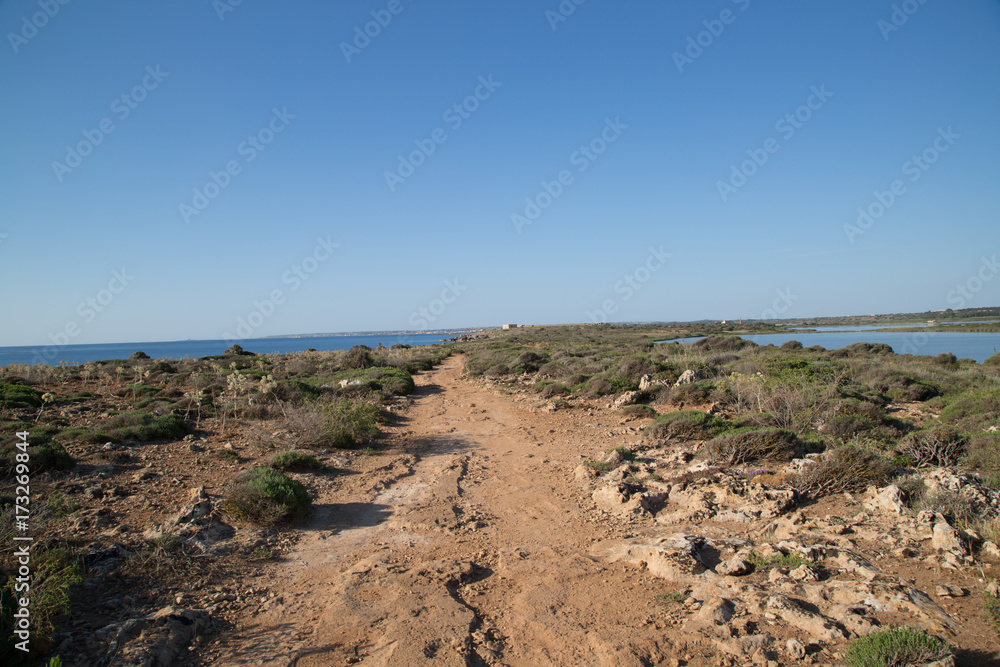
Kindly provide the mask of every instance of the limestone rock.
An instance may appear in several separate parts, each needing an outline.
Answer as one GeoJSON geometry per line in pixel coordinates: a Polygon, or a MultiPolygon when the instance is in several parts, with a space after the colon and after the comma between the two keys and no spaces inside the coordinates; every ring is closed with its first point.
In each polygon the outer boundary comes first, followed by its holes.
{"type": "Polygon", "coordinates": [[[697,374],[692,370],[686,370],[681,375],[677,381],[674,386],[679,386],[692,383],[698,380],[697,374]]]}
{"type": "Polygon", "coordinates": [[[786,650],[793,659],[798,660],[803,660],[806,656],[806,648],[799,640],[792,638],[787,640],[786,645],[786,650]]]}
{"type": "Polygon", "coordinates": [[[932,542],[932,547],[945,552],[960,553],[964,553],[964,546],[957,532],[944,520],[939,520],[933,525],[932,542]]]}
{"type": "Polygon", "coordinates": [[[728,576],[741,576],[749,574],[753,571],[753,566],[738,555],[720,563],[716,566],[715,571],[718,574],[728,576]]]}
{"type": "Polygon", "coordinates": [[[828,619],[821,615],[805,609],[783,595],[774,595],[767,599],[766,608],[774,614],[793,626],[807,633],[816,640],[830,642],[837,642],[846,638],[845,632],[828,619]]]}
{"type": "Polygon", "coordinates": [[[967,594],[966,590],[962,588],[945,584],[940,584],[935,587],[935,595],[939,597],[953,597],[951,598],[963,597],[967,594]]]}
{"type": "Polygon", "coordinates": [[[641,397],[641,393],[638,391],[626,391],[614,400],[614,407],[623,407],[628,405],[632,405],[637,403],[641,397]]]}
{"type": "Polygon", "coordinates": [[[902,514],[905,510],[905,506],[902,500],[902,493],[900,488],[894,484],[879,490],[874,487],[869,487],[867,492],[871,497],[864,502],[865,509],[873,512],[880,511],[892,514],[902,514]]]}
{"type": "Polygon", "coordinates": [[[188,652],[188,648],[197,636],[207,631],[213,625],[209,613],[202,610],[186,610],[171,605],[149,615],[105,628],[102,633],[115,632],[103,663],[113,667],[122,667],[126,665],[142,665],[150,667],[169,667],[178,663],[188,652]]]}

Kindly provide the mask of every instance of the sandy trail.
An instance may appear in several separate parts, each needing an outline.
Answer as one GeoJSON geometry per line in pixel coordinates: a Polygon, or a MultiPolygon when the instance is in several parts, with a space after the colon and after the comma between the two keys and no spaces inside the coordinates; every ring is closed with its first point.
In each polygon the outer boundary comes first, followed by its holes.
{"type": "Polygon", "coordinates": [[[597,451],[599,437],[574,424],[572,412],[552,414],[526,411],[509,398],[460,380],[462,358],[453,356],[435,370],[420,375],[414,405],[394,430],[400,451],[376,457],[371,470],[340,477],[317,501],[299,548],[279,570],[271,587],[282,595],[266,612],[249,621],[227,644],[228,659],[216,664],[265,665],[562,665],[646,665],[659,663],[672,652],[652,617],[653,598],[664,586],[646,573],[624,565],[602,563],[591,554],[596,542],[620,536],[620,529],[600,524],[584,510],[589,492],[573,477],[573,468],[597,451]]]}

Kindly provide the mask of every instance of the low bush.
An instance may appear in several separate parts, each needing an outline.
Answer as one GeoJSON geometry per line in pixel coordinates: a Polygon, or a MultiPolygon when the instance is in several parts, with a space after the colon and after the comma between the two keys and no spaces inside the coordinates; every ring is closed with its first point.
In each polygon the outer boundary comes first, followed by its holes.
{"type": "Polygon", "coordinates": [[[707,443],[706,450],[710,460],[725,465],[734,466],[761,460],[780,461],[788,461],[801,452],[802,447],[795,434],[790,431],[776,428],[767,428],[763,429],[740,430],[715,437],[707,443]]]}
{"type": "Polygon", "coordinates": [[[908,434],[897,444],[897,453],[910,458],[916,466],[956,466],[965,449],[966,439],[953,428],[948,426],[937,426],[928,429],[908,434]]]}
{"type": "Polygon", "coordinates": [[[721,419],[707,413],[695,410],[687,410],[660,415],[653,424],[647,427],[644,432],[645,437],[652,440],[663,440],[668,439],[687,440],[710,439],[738,427],[739,423],[721,419]]]}
{"type": "Polygon", "coordinates": [[[569,390],[561,384],[557,383],[551,383],[542,387],[540,393],[543,398],[552,398],[569,394],[569,390]]]}
{"type": "Polygon", "coordinates": [[[136,410],[117,414],[101,424],[94,426],[81,437],[85,442],[102,443],[107,441],[122,442],[132,441],[145,442],[182,438],[188,431],[182,416],[174,414],[155,415],[151,413],[136,410]]]}
{"type": "Polygon", "coordinates": [[[754,343],[737,336],[732,336],[710,335],[691,344],[691,349],[703,352],[734,352],[742,350],[749,347],[757,347],[754,343]]]}
{"type": "Polygon", "coordinates": [[[826,452],[817,463],[810,466],[797,476],[793,483],[798,489],[814,497],[844,492],[861,492],[873,485],[877,487],[885,486],[896,474],[896,468],[888,461],[877,453],[854,444],[847,444],[826,452]]]}
{"type": "Polygon", "coordinates": [[[302,515],[308,510],[311,502],[308,493],[302,484],[269,467],[255,467],[236,476],[230,486],[224,505],[225,509],[237,518],[257,525],[268,526],[302,515]]]}
{"type": "MultiPolygon", "coordinates": [[[[32,548],[31,613],[32,640],[29,645],[34,653],[42,647],[49,646],[61,620],[70,612],[71,588],[82,581],[78,560],[70,550],[63,547],[37,548],[32,548]]],[[[27,656],[13,646],[18,639],[13,633],[17,598],[24,596],[14,590],[15,581],[13,577],[8,577],[0,589],[0,662],[11,665],[19,664],[27,656]]]]}
{"type": "Polygon", "coordinates": [[[668,388],[667,403],[674,406],[679,406],[683,404],[701,404],[709,401],[712,395],[712,382],[697,382],[693,383],[680,385],[668,388]]]}
{"type": "Polygon", "coordinates": [[[983,471],[996,472],[1000,471],[1000,432],[988,432],[974,435],[969,437],[966,444],[963,464],[983,471]]]}
{"type": "Polygon", "coordinates": [[[968,392],[960,396],[943,409],[939,417],[941,422],[953,426],[963,434],[972,434],[986,430],[987,426],[996,424],[1000,413],[1000,390],[986,392],[968,392]]]}
{"type": "Polygon", "coordinates": [[[342,367],[348,369],[363,369],[373,365],[373,357],[371,348],[364,345],[356,345],[342,353],[339,360],[342,367]]]}
{"type": "Polygon", "coordinates": [[[850,667],[904,667],[920,665],[946,658],[951,654],[950,646],[942,640],[931,636],[916,628],[904,626],[882,629],[852,641],[843,654],[844,662],[850,667]]]}
{"type": "Polygon", "coordinates": [[[829,352],[831,356],[837,358],[863,358],[894,355],[894,351],[888,344],[860,342],[829,352]]]}
{"type": "Polygon", "coordinates": [[[623,415],[630,417],[645,418],[655,418],[657,415],[657,411],[648,405],[638,404],[626,406],[621,410],[623,415]]]}
{"type": "Polygon", "coordinates": [[[42,399],[43,393],[29,386],[18,383],[9,382],[7,383],[0,383],[0,409],[29,408],[36,408],[41,407],[43,403],[42,399]]]}
{"type": "Polygon", "coordinates": [[[295,432],[298,446],[312,448],[352,448],[370,443],[379,433],[377,423],[381,409],[375,404],[340,397],[327,404],[314,404],[292,409],[288,416],[288,425],[295,432]]]}
{"type": "Polygon", "coordinates": [[[296,451],[286,451],[278,453],[274,456],[271,462],[271,466],[276,469],[283,470],[323,470],[326,466],[313,455],[296,451]]]}

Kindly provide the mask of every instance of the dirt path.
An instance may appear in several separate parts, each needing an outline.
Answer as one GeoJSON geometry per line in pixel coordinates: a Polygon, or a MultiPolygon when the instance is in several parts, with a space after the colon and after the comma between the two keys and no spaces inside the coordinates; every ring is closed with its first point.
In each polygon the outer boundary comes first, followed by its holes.
{"type": "Polygon", "coordinates": [[[622,536],[620,528],[602,525],[586,512],[590,494],[572,474],[575,467],[607,446],[595,429],[575,424],[572,412],[544,413],[526,410],[510,398],[460,380],[462,358],[452,357],[436,370],[420,375],[414,404],[390,435],[394,451],[374,458],[369,470],[340,476],[316,503],[304,538],[269,586],[281,594],[226,643],[227,658],[215,664],[246,665],[539,665],[659,665],[678,649],[664,644],[662,625],[655,621],[655,598],[666,586],[635,567],[604,563],[592,555],[601,541],[622,536]]]}

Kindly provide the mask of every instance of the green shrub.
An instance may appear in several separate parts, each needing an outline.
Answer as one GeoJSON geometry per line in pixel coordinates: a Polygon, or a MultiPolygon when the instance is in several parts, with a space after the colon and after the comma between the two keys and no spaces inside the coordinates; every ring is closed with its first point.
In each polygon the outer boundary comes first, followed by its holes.
{"type": "Polygon", "coordinates": [[[569,394],[569,390],[561,384],[557,383],[550,383],[541,388],[541,396],[548,399],[569,394]]]}
{"type": "Polygon", "coordinates": [[[315,448],[351,448],[371,442],[379,433],[377,423],[380,413],[379,406],[363,401],[340,397],[327,404],[316,404],[294,409],[289,414],[289,425],[296,434],[299,446],[315,448]]]}
{"type": "Polygon", "coordinates": [[[710,460],[726,465],[733,466],[761,460],[788,461],[800,452],[803,447],[793,432],[775,428],[764,429],[740,430],[715,437],[707,443],[706,448],[710,460]]]}
{"type": "Polygon", "coordinates": [[[964,465],[986,471],[1000,471],[1000,432],[990,432],[977,434],[969,437],[965,450],[964,465]]]}
{"type": "Polygon", "coordinates": [[[677,406],[684,404],[699,404],[707,402],[711,398],[711,393],[714,383],[707,381],[702,381],[672,387],[668,388],[668,396],[667,400],[670,405],[677,406]]]}
{"type": "MultiPolygon", "coordinates": [[[[32,548],[31,603],[32,648],[49,645],[61,619],[70,612],[71,588],[82,581],[79,564],[70,550],[61,547],[36,549],[32,548]]],[[[0,590],[0,660],[5,664],[19,664],[15,662],[25,655],[13,646],[17,640],[12,632],[14,625],[14,613],[17,607],[17,599],[22,595],[14,590],[15,580],[9,577],[0,590]]]]}
{"type": "Polygon", "coordinates": [[[231,484],[224,505],[225,509],[238,518],[255,524],[267,526],[302,515],[308,510],[311,502],[307,491],[301,483],[292,479],[269,467],[255,467],[236,476],[231,484]]]}
{"type": "Polygon", "coordinates": [[[913,627],[899,626],[877,631],[853,641],[844,652],[843,657],[848,667],[904,667],[923,664],[944,658],[951,654],[947,643],[913,627]]]}
{"type": "Polygon", "coordinates": [[[31,467],[34,472],[69,470],[76,466],[76,462],[61,444],[53,442],[46,443],[29,447],[31,467]]]}
{"type": "Polygon", "coordinates": [[[688,440],[709,439],[738,427],[739,423],[721,419],[707,413],[695,410],[686,410],[660,415],[655,422],[644,430],[644,434],[647,438],[655,440],[671,439],[688,440]]]}
{"type": "Polygon", "coordinates": [[[885,486],[896,474],[896,468],[879,454],[853,444],[848,444],[826,452],[818,462],[810,466],[797,476],[794,484],[798,489],[815,497],[843,492],[861,492],[873,485],[877,487],[885,486]]]}
{"type": "Polygon", "coordinates": [[[645,357],[630,357],[623,360],[617,368],[616,375],[637,386],[643,375],[651,375],[656,372],[656,369],[651,361],[645,357]]]}
{"type": "Polygon", "coordinates": [[[983,361],[983,365],[985,366],[1000,367],[1000,353],[996,353],[983,361]]]}
{"type": "Polygon", "coordinates": [[[277,454],[272,458],[271,466],[280,470],[302,469],[311,470],[320,470],[325,469],[325,465],[314,456],[306,453],[295,451],[285,451],[277,454]]]}
{"type": "Polygon", "coordinates": [[[648,405],[638,404],[625,406],[621,411],[623,415],[631,417],[644,418],[655,418],[657,414],[656,410],[648,405]]]}
{"type": "Polygon", "coordinates": [[[970,435],[984,430],[989,425],[996,424],[1000,410],[1000,390],[988,392],[970,392],[963,394],[943,409],[940,415],[940,422],[952,425],[962,433],[970,435]]]}
{"type": "Polygon", "coordinates": [[[859,342],[833,351],[829,354],[833,357],[838,358],[864,358],[895,355],[894,351],[889,345],[878,343],[859,342]]]}
{"type": "Polygon", "coordinates": [[[175,414],[165,414],[157,416],[147,412],[136,410],[115,415],[102,424],[92,427],[83,437],[84,442],[101,443],[108,441],[121,442],[131,441],[146,442],[157,440],[179,439],[188,432],[182,416],[175,414]]]}
{"type": "Polygon", "coordinates": [[[611,381],[604,377],[592,377],[587,384],[587,394],[594,396],[602,396],[615,393],[615,388],[611,381]]]}
{"type": "Polygon", "coordinates": [[[24,384],[9,382],[7,383],[0,383],[0,409],[27,408],[37,408],[41,407],[43,403],[42,399],[43,393],[24,384]]]}
{"type": "Polygon", "coordinates": [[[515,358],[510,372],[517,373],[535,373],[544,365],[548,362],[548,359],[544,356],[532,351],[524,351],[515,358]]]}
{"type": "Polygon", "coordinates": [[[749,563],[753,565],[755,570],[759,571],[779,567],[797,568],[804,565],[810,568],[816,568],[816,564],[796,553],[780,554],[776,554],[766,558],[754,553],[749,553],[745,560],[749,563]]]}
{"type": "Polygon", "coordinates": [[[365,369],[373,364],[372,348],[364,345],[355,345],[343,353],[339,361],[343,367],[349,369],[365,369]]]}
{"type": "Polygon", "coordinates": [[[742,350],[749,347],[757,347],[755,343],[744,339],[738,336],[728,336],[712,335],[701,339],[691,344],[691,349],[704,352],[733,352],[742,350]]]}

